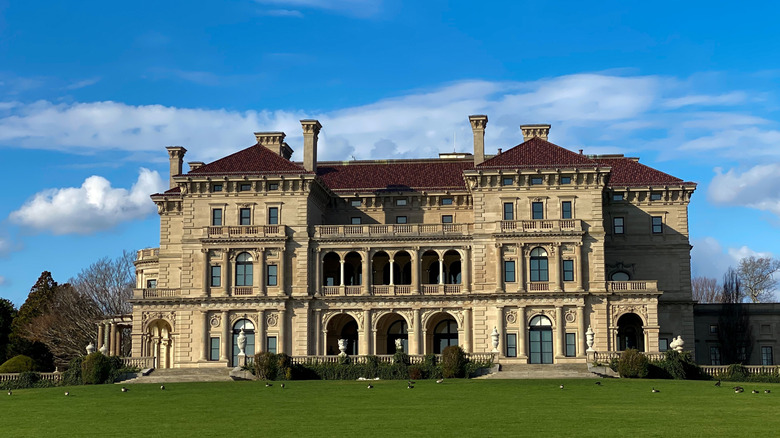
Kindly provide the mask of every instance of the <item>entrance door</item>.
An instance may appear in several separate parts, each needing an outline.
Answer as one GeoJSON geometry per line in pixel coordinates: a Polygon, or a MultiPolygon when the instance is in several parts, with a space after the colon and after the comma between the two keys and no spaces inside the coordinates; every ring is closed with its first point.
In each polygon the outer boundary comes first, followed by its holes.
{"type": "Polygon", "coordinates": [[[549,319],[543,316],[535,316],[531,321],[529,331],[529,355],[530,363],[535,364],[553,364],[553,358],[552,327],[549,319]]]}

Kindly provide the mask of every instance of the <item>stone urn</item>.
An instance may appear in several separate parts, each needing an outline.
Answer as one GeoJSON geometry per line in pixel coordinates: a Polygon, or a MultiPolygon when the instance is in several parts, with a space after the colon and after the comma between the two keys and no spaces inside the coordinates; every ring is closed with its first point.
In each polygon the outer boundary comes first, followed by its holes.
{"type": "Polygon", "coordinates": [[[239,355],[245,355],[245,350],[247,342],[247,338],[243,328],[242,328],[237,338],[237,342],[239,350],[239,355]]]}
{"type": "Polygon", "coordinates": [[[592,329],[590,325],[589,325],[587,330],[585,334],[586,336],[587,349],[586,352],[594,352],[593,346],[594,342],[594,336],[595,334],[592,329]]]}
{"type": "Polygon", "coordinates": [[[87,355],[92,354],[94,351],[95,353],[95,347],[93,343],[91,341],[86,347],[86,349],[87,355]]]}
{"type": "Polygon", "coordinates": [[[104,355],[107,355],[108,351],[108,348],[106,344],[104,344],[99,350],[100,353],[104,355]]]}
{"type": "Polygon", "coordinates": [[[402,339],[398,338],[399,339],[395,339],[395,348],[396,352],[403,352],[403,346],[402,339]]]}
{"type": "Polygon", "coordinates": [[[491,337],[493,349],[492,352],[495,353],[499,352],[498,348],[500,335],[499,334],[496,327],[495,326],[490,336],[491,337]]]}
{"type": "Polygon", "coordinates": [[[680,334],[678,337],[673,340],[669,345],[671,348],[679,353],[683,353],[684,342],[680,334]]]}
{"type": "Polygon", "coordinates": [[[348,339],[338,339],[338,347],[340,351],[339,356],[346,356],[347,354],[346,352],[348,344],[348,339]]]}

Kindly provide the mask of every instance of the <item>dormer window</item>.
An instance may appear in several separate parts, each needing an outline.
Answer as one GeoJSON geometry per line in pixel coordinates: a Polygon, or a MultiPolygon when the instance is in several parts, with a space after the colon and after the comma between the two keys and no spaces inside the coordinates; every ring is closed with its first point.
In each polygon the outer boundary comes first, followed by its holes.
{"type": "Polygon", "coordinates": [[[624,200],[624,196],[623,193],[613,193],[612,198],[613,201],[622,201],[624,200]]]}
{"type": "Polygon", "coordinates": [[[223,185],[220,183],[216,184],[213,184],[212,187],[212,192],[222,192],[223,190],[223,185]]]}
{"type": "Polygon", "coordinates": [[[441,205],[453,205],[453,199],[451,198],[442,198],[441,201],[441,205]]]}
{"type": "Polygon", "coordinates": [[[505,186],[509,186],[513,185],[513,181],[514,182],[512,177],[503,177],[502,181],[502,185],[505,186]]]}
{"type": "Polygon", "coordinates": [[[651,193],[650,198],[651,201],[661,200],[662,198],[662,194],[660,193],[651,193]]]}
{"type": "Polygon", "coordinates": [[[396,206],[406,206],[407,204],[407,199],[401,198],[397,199],[396,200],[396,206]]]}
{"type": "Polygon", "coordinates": [[[362,203],[363,202],[359,199],[353,199],[352,201],[351,199],[350,205],[353,207],[361,207],[362,203]]]}
{"type": "Polygon", "coordinates": [[[562,176],[560,179],[560,184],[571,184],[571,177],[567,176],[562,176]]]}
{"type": "Polygon", "coordinates": [[[268,190],[271,191],[275,191],[279,189],[279,187],[278,183],[269,183],[268,186],[268,190]]]}
{"type": "Polygon", "coordinates": [[[543,183],[543,178],[541,177],[534,177],[532,178],[531,179],[531,185],[542,185],[543,183]]]}
{"type": "Polygon", "coordinates": [[[251,184],[252,183],[241,183],[239,187],[239,190],[242,191],[250,191],[252,187],[251,184]]]}

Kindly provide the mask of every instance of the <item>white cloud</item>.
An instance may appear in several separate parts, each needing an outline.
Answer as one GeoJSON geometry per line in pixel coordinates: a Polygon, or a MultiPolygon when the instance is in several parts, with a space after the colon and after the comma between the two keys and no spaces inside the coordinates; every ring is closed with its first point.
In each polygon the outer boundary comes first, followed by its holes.
{"type": "Polygon", "coordinates": [[[11,252],[14,250],[13,246],[10,241],[6,238],[0,236],[0,258],[2,258],[6,256],[11,252]]]}
{"type": "Polygon", "coordinates": [[[100,80],[99,76],[98,78],[92,78],[79,81],[76,82],[69,85],[65,87],[67,90],[74,90],[90,86],[95,84],[100,81],[100,80]]]}
{"type": "Polygon", "coordinates": [[[377,15],[381,10],[382,4],[382,0],[255,0],[256,3],[263,5],[281,6],[288,8],[303,8],[318,9],[360,17],[371,17],[377,15]]]}
{"type": "Polygon", "coordinates": [[[780,217],[780,163],[757,165],[741,173],[731,169],[724,173],[719,167],[715,169],[715,174],[708,190],[708,199],[715,204],[744,206],[773,213],[780,217]]]}
{"type": "Polygon", "coordinates": [[[4,286],[7,282],[6,278],[4,276],[0,276],[0,287],[4,286]]]}
{"type": "Polygon", "coordinates": [[[678,108],[686,106],[711,106],[732,105],[742,103],[747,100],[747,94],[743,92],[731,92],[726,94],[714,95],[691,95],[668,99],[663,102],[662,106],[669,108],[678,108]]]}
{"type": "Polygon", "coordinates": [[[303,14],[301,11],[289,9],[271,9],[267,10],[261,11],[261,14],[264,15],[282,17],[289,17],[302,18],[303,14]]]}
{"type": "Polygon", "coordinates": [[[157,172],[141,168],[136,182],[130,190],[119,188],[112,188],[110,182],[101,176],[92,176],[86,179],[80,187],[73,187],[47,190],[37,194],[19,209],[10,214],[11,221],[40,232],[50,232],[54,234],[88,234],[111,228],[122,222],[142,218],[154,212],[156,208],[149,198],[150,194],[162,191],[165,185],[157,172]]]}
{"type": "Polygon", "coordinates": [[[701,276],[715,278],[720,281],[727,270],[731,267],[736,269],[741,259],[752,256],[759,257],[771,257],[773,253],[765,252],[757,252],[746,246],[735,248],[724,248],[714,237],[707,237],[700,239],[694,239],[692,242],[693,248],[691,252],[692,266],[692,276],[701,276]]]}

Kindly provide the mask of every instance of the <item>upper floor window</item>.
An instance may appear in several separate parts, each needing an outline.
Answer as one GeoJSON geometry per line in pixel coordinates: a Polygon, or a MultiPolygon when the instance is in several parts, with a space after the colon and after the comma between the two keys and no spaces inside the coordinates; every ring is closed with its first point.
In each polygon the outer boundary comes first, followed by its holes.
{"type": "Polygon", "coordinates": [[[514,220],[514,212],[513,203],[504,203],[503,206],[503,220],[514,220]]]}
{"type": "Polygon", "coordinates": [[[563,201],[561,204],[561,218],[564,219],[571,219],[573,215],[572,214],[572,202],[570,201],[563,201]]]}
{"type": "Polygon", "coordinates": [[[660,193],[651,193],[650,198],[650,200],[654,200],[653,201],[657,200],[661,200],[662,198],[662,194],[660,193]]]}
{"type": "Polygon", "coordinates": [[[613,201],[622,201],[624,200],[624,196],[623,193],[613,193],[612,198],[613,201]]]}
{"type": "Polygon", "coordinates": [[[502,185],[505,186],[512,186],[514,181],[512,177],[503,177],[502,180],[502,185]]]}
{"type": "Polygon", "coordinates": [[[279,189],[279,187],[278,183],[269,183],[268,186],[268,190],[271,191],[275,191],[279,189]]]}
{"type": "Polygon", "coordinates": [[[350,201],[350,205],[353,207],[359,207],[362,205],[362,201],[359,199],[354,199],[350,201]]]}
{"type": "Polygon", "coordinates": [[[774,365],[773,360],[773,354],[772,347],[770,346],[762,346],[761,349],[762,361],[762,365],[774,365]]]}
{"type": "Polygon", "coordinates": [[[362,223],[361,218],[362,217],[351,217],[350,222],[353,225],[357,225],[362,223]]]}
{"type": "Polygon", "coordinates": [[[210,268],[210,285],[213,287],[217,287],[221,286],[221,266],[217,265],[212,265],[210,268]]]}
{"type": "Polygon", "coordinates": [[[451,198],[442,198],[441,201],[441,205],[453,205],[453,199],[451,198]]]}
{"type": "Polygon", "coordinates": [[[451,223],[453,223],[453,215],[442,215],[441,220],[441,222],[446,224],[451,223]]]}
{"type": "Polygon", "coordinates": [[[212,210],[211,225],[214,226],[222,226],[223,222],[223,217],[222,213],[223,213],[222,209],[218,208],[212,210]]]}
{"type": "Polygon", "coordinates": [[[562,176],[560,179],[560,184],[571,184],[571,177],[567,176],[562,176]]]}
{"type": "Polygon", "coordinates": [[[613,273],[610,277],[611,281],[629,281],[630,277],[628,273],[622,271],[618,271],[613,273]]]}
{"type": "Polygon", "coordinates": [[[515,262],[513,261],[504,261],[504,282],[512,283],[516,281],[515,262]]]}
{"type": "Polygon", "coordinates": [[[223,190],[223,184],[219,183],[216,183],[212,185],[212,191],[215,192],[222,192],[223,190]]]}
{"type": "Polygon", "coordinates": [[[270,207],[268,210],[268,224],[271,225],[275,225],[279,224],[279,208],[277,207],[270,207]]]}
{"type": "Polygon", "coordinates": [[[157,286],[157,280],[155,279],[149,279],[151,280],[147,280],[147,283],[146,287],[149,288],[156,288],[157,286]]]}
{"type": "Polygon", "coordinates": [[[549,281],[547,252],[543,248],[537,247],[532,250],[530,254],[530,281],[535,282],[545,282],[549,281]]]}
{"type": "Polygon", "coordinates": [[[544,203],[540,202],[533,202],[532,205],[532,219],[537,220],[544,219],[544,203]]]}
{"type": "Polygon", "coordinates": [[[614,217],[613,220],[613,234],[624,234],[624,218],[622,217],[614,217]]]}
{"type": "Polygon", "coordinates": [[[662,217],[660,216],[653,216],[652,219],[652,233],[657,234],[663,233],[663,226],[662,217]]]}
{"type": "Polygon", "coordinates": [[[563,268],[563,281],[574,281],[574,260],[562,260],[563,268]]]}
{"type": "Polygon", "coordinates": [[[407,222],[407,216],[396,216],[396,224],[406,224],[407,222]]]}
{"type": "Polygon", "coordinates": [[[541,177],[535,177],[531,178],[531,184],[534,185],[539,185],[543,184],[543,178],[541,177]]]}
{"type": "Polygon", "coordinates": [[[278,269],[277,265],[268,265],[267,268],[267,285],[270,286],[277,286],[278,282],[277,273],[278,273],[278,269]]]}
{"type": "Polygon", "coordinates": [[[396,206],[406,206],[407,204],[407,199],[396,199],[396,206]]]}
{"type": "Polygon", "coordinates": [[[250,191],[252,187],[251,183],[241,183],[239,187],[239,190],[242,191],[250,191]]]}
{"type": "Polygon", "coordinates": [[[251,225],[251,209],[249,208],[241,208],[239,211],[240,216],[239,225],[251,225]]]}
{"type": "Polygon", "coordinates": [[[235,286],[253,286],[253,275],[252,258],[249,253],[243,252],[236,257],[236,266],[235,271],[236,273],[235,286]]]}

